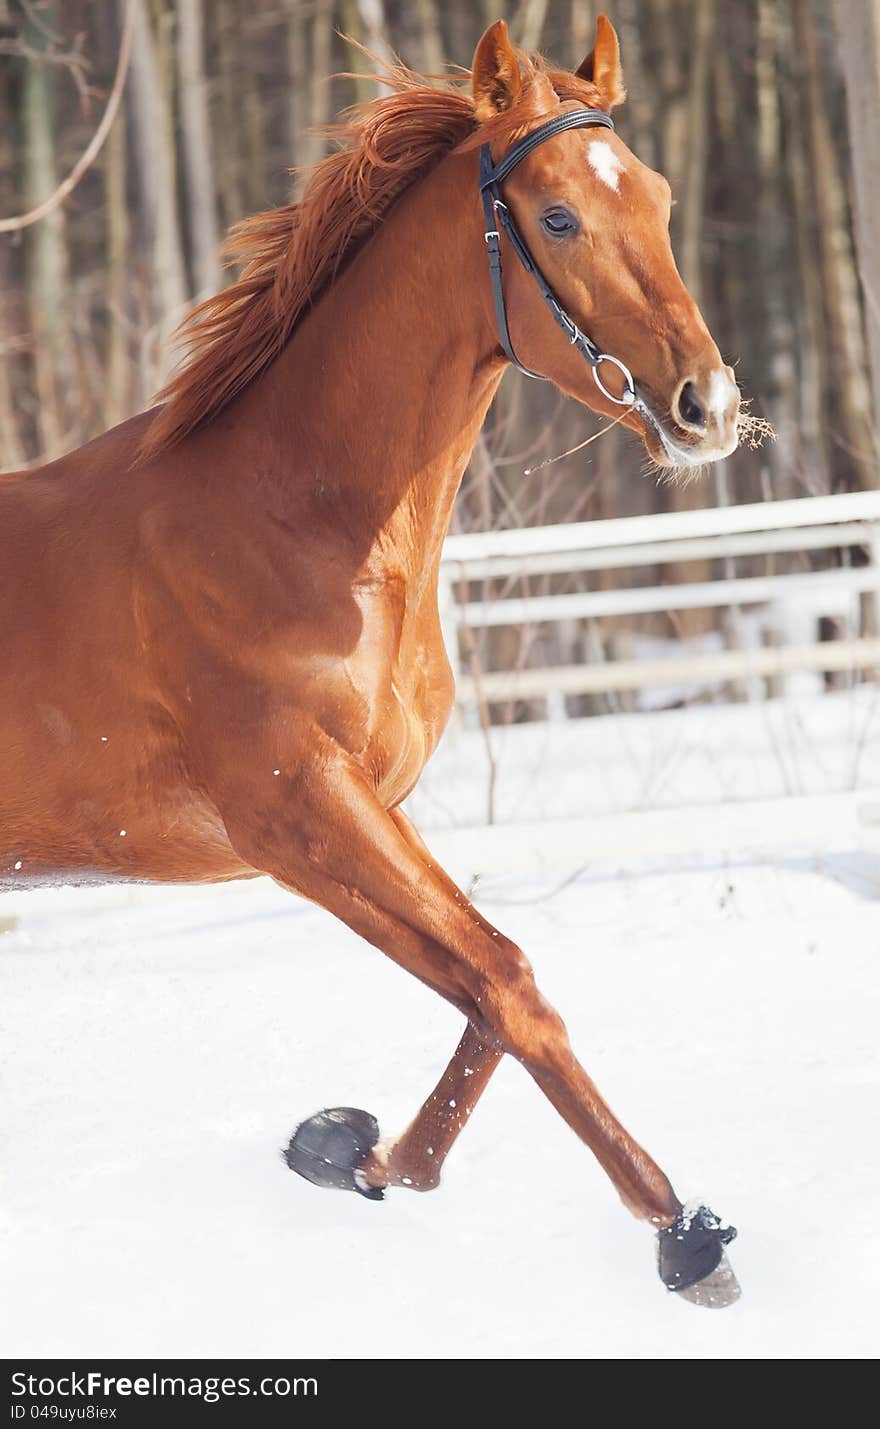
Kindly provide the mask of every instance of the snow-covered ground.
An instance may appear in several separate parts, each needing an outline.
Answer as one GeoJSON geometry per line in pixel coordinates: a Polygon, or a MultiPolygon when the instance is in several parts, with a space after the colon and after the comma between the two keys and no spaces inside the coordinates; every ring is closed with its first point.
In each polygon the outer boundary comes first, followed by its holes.
{"type": "MultiPolygon", "coordinates": [[[[715,1314],[668,1297],[656,1276],[651,1235],[623,1210],[600,1170],[518,1065],[503,1063],[448,1163],[442,1188],[428,1196],[396,1191],[382,1204],[313,1188],[287,1171],[278,1153],[299,1119],[325,1105],[364,1105],[389,1132],[406,1124],[448,1059],[461,1029],[458,1015],[324,913],[264,883],[225,889],[160,892],[126,906],[99,907],[86,889],[73,902],[34,895],[15,904],[17,925],[0,937],[0,1285],[0,1345],[11,1356],[242,1355],[693,1358],[874,1357],[880,1274],[878,1119],[880,1083],[880,859],[869,851],[824,848],[821,829],[810,829],[788,854],[592,867],[568,883],[552,875],[487,877],[476,895],[482,909],[529,952],[544,990],[564,1013],[580,1056],[623,1120],[664,1166],[682,1196],[700,1195],[741,1231],[730,1255],[744,1291],[739,1305],[715,1314]]],[[[843,734],[826,742],[844,775],[843,734]]],[[[590,758],[590,724],[582,732],[584,761],[590,758]]]]}
{"type": "MultiPolygon", "coordinates": [[[[491,743],[495,769],[495,819],[501,823],[588,816],[775,797],[818,795],[857,789],[880,790],[880,685],[863,684],[852,690],[824,696],[795,697],[744,704],[694,706],[666,711],[492,728],[491,743]]],[[[483,733],[454,721],[410,800],[410,809],[422,828],[446,828],[484,822],[487,809],[489,769],[483,733]]]]}

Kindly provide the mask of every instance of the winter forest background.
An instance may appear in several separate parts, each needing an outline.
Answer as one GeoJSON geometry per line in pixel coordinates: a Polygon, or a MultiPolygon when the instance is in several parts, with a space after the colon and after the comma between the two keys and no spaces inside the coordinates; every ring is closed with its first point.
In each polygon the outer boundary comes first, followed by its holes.
{"type": "MultiPolygon", "coordinates": [[[[13,469],[59,455],[148,404],[172,362],[168,336],[193,299],[225,281],[216,252],[226,226],[289,195],[291,166],[308,166],[324,153],[326,141],[311,131],[376,91],[367,78],[330,78],[335,71],[370,67],[337,33],[343,30],[381,55],[394,50],[418,70],[469,65],[482,28],[504,13],[518,43],[574,68],[592,46],[595,0],[185,0],[135,0],[133,38],[122,104],[104,146],[73,194],[38,224],[4,232],[2,220],[44,201],[79,159],[97,128],[116,69],[127,0],[0,0],[0,469],[13,469]]],[[[815,494],[878,485],[876,412],[880,404],[880,0],[606,0],[620,36],[630,99],[616,114],[623,138],[674,185],[673,240],[680,266],[756,414],[770,419],[779,439],[756,452],[744,449],[696,486],[663,488],[644,476],[640,444],[615,430],[586,452],[526,479],[522,469],[583,439],[597,423],[550,387],[508,374],[473,459],[456,513],[458,529],[637,514],[649,510],[815,494]]],[[[716,618],[693,612],[690,623],[716,618]]]]}

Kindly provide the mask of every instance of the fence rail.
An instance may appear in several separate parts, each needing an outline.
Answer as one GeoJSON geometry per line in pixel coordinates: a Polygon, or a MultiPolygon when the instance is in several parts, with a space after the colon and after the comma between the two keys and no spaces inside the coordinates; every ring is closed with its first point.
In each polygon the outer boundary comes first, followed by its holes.
{"type": "Polygon", "coordinates": [[[880,632],[880,490],[828,496],[455,536],[444,544],[440,585],[441,609],[461,704],[471,705],[479,695],[490,701],[633,689],[668,683],[707,683],[786,674],[798,670],[830,671],[865,670],[880,665],[880,640],[865,637],[804,643],[764,649],[736,649],[677,657],[669,660],[607,661],[597,665],[547,667],[484,673],[478,682],[459,671],[459,639],[462,628],[482,628],[686,609],[769,604],[784,608],[798,602],[821,614],[836,614],[860,597],[874,600],[873,634],[880,632]],[[468,600],[467,583],[524,575],[574,573],[742,556],[850,549],[856,545],[865,551],[865,565],[752,577],[725,576],[718,580],[536,596],[468,600]]]}

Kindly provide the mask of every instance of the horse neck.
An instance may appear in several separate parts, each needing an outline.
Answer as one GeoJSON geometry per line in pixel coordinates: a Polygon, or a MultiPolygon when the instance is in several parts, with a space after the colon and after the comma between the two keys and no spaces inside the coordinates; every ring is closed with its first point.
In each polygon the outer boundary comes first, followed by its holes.
{"type": "Polygon", "coordinates": [[[379,543],[409,550],[413,563],[430,564],[439,554],[460,480],[504,368],[497,354],[476,185],[476,155],[452,155],[404,195],[368,243],[320,299],[271,368],[253,384],[239,406],[236,430],[259,430],[260,472],[273,471],[272,500],[302,510],[304,501],[338,506],[342,527],[367,548],[379,543]]]}

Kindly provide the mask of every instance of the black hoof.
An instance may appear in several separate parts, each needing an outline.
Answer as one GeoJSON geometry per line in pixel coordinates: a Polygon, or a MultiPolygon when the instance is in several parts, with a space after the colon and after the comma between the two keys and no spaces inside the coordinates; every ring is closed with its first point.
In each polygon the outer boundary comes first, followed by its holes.
{"type": "Polygon", "coordinates": [[[368,1199],[383,1200],[383,1190],[363,1183],[355,1174],[379,1139],[379,1127],[374,1117],[365,1111],[348,1107],[341,1107],[322,1111],[302,1123],[295,1132],[284,1155],[289,1168],[317,1186],[354,1191],[368,1199]]]}
{"type": "Polygon", "coordinates": [[[715,1306],[732,1303],[739,1295],[739,1287],[726,1261],[723,1248],[737,1236],[733,1226],[723,1226],[715,1214],[705,1206],[683,1208],[672,1225],[658,1233],[658,1258],[660,1278],[670,1291],[685,1292],[684,1297],[697,1303],[715,1306]],[[712,1280],[712,1296],[695,1294],[692,1288],[712,1280]]]}

